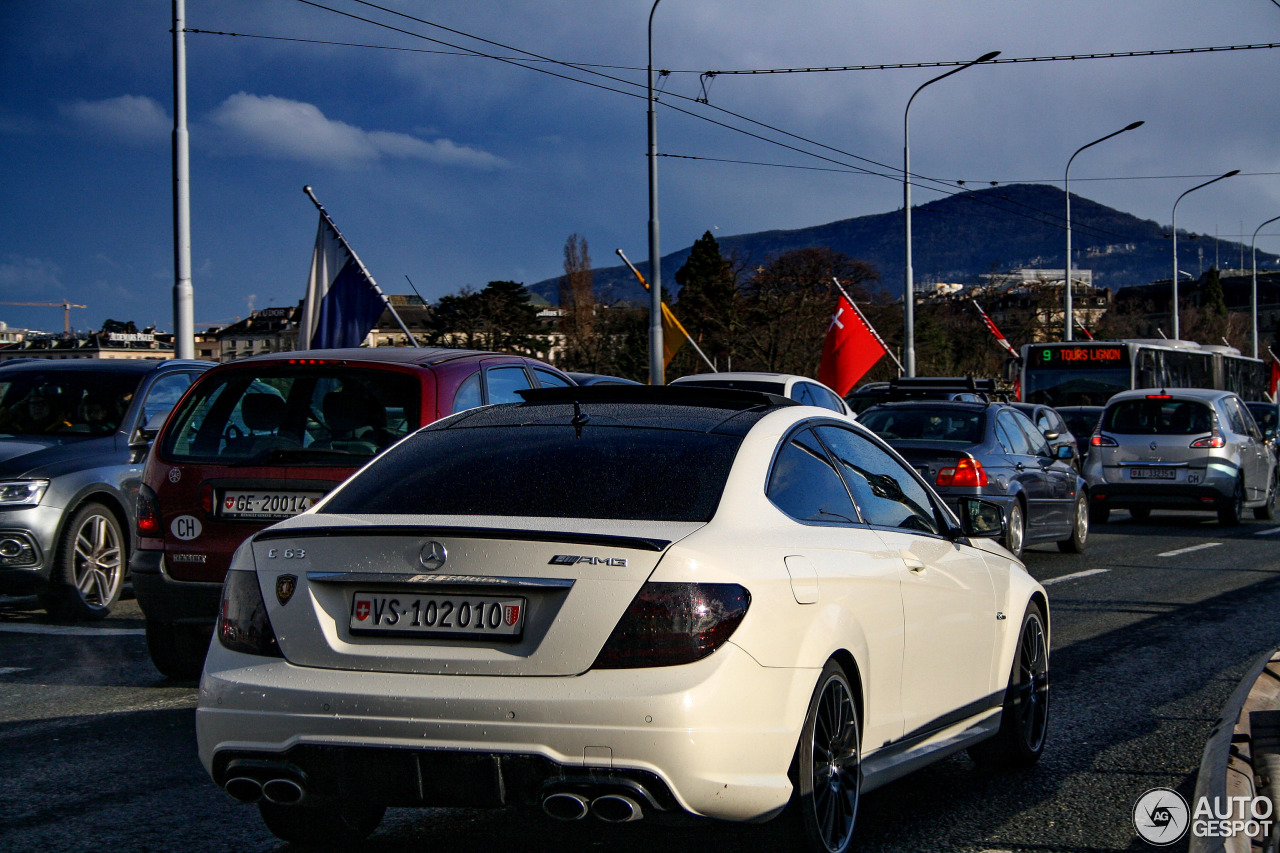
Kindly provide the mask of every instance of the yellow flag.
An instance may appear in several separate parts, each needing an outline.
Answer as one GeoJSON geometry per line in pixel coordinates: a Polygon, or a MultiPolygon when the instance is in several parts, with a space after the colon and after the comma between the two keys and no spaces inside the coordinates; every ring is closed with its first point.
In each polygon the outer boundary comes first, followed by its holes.
{"type": "Polygon", "coordinates": [[[665,371],[676,354],[685,343],[688,338],[688,334],[664,301],[661,305],[662,309],[663,342],[664,358],[663,366],[665,371]]]}

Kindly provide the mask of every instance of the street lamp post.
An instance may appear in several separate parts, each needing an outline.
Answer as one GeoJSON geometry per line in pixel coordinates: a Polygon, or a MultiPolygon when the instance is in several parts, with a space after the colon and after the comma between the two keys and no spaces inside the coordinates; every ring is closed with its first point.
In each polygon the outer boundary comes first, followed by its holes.
{"type": "Polygon", "coordinates": [[[911,179],[909,153],[909,112],[915,97],[923,88],[975,65],[989,61],[1000,55],[1000,51],[993,51],[927,81],[916,89],[907,103],[904,113],[904,167],[903,172],[905,231],[904,329],[904,350],[905,374],[909,377],[915,377],[914,308],[914,291],[912,259],[911,206],[911,179]]]}
{"type": "Polygon", "coordinates": [[[653,17],[660,0],[654,0],[648,23],[648,49],[647,104],[649,211],[648,231],[650,271],[650,323],[649,336],[650,384],[656,386],[664,384],[663,341],[658,206],[657,165],[657,136],[654,89],[653,46],[653,17]]]}
{"type": "Polygon", "coordinates": [[[1259,225],[1252,236],[1252,273],[1251,296],[1251,325],[1252,347],[1252,357],[1256,359],[1259,355],[1258,309],[1256,243],[1258,234],[1263,227],[1280,219],[1280,215],[1270,219],[1259,225]]]}
{"type": "Polygon", "coordinates": [[[1065,170],[1064,187],[1066,194],[1066,254],[1064,284],[1064,334],[1063,341],[1073,341],[1073,308],[1071,256],[1071,214],[1069,180],[1069,174],[1072,163],[1076,156],[1084,150],[1125,132],[1133,130],[1143,125],[1144,121],[1136,121],[1121,129],[1080,147],[1069,159],[1065,170]]]}
{"type": "Polygon", "coordinates": [[[1226,173],[1192,188],[1182,193],[1175,202],[1173,208],[1171,230],[1173,255],[1172,276],[1172,298],[1171,307],[1173,339],[1180,340],[1180,329],[1178,299],[1178,275],[1176,221],[1176,209],[1181,200],[1190,193],[1239,173],[1238,169],[1226,173]]]}

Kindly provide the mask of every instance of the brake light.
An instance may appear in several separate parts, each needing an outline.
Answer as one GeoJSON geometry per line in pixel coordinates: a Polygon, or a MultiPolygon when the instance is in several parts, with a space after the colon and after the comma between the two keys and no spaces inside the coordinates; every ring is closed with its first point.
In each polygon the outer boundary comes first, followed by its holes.
{"type": "Polygon", "coordinates": [[[691,663],[706,657],[726,642],[742,621],[750,602],[750,593],[737,584],[660,583],[649,582],[642,587],[625,612],[593,664],[595,669],[617,669],[668,666],[691,663]]]}
{"type": "Polygon", "coordinates": [[[291,365],[337,365],[346,364],[345,360],[337,359],[317,359],[295,358],[293,359],[288,359],[287,363],[291,365]]]}
{"type": "Polygon", "coordinates": [[[1157,400],[1165,400],[1172,399],[1172,396],[1167,394],[1155,394],[1151,395],[1146,395],[1146,399],[1157,400]]]}
{"type": "Polygon", "coordinates": [[[954,467],[947,467],[939,470],[936,480],[936,485],[943,487],[984,487],[988,485],[988,477],[984,468],[977,459],[961,458],[954,467]]]}
{"type": "Polygon", "coordinates": [[[162,535],[162,520],[160,515],[157,495],[149,486],[142,484],[139,489],[136,516],[136,527],[139,537],[154,538],[162,535]]]}
{"type": "Polygon", "coordinates": [[[273,657],[283,657],[278,645],[261,592],[257,573],[252,571],[234,570],[228,572],[224,583],[216,634],[220,643],[227,649],[248,654],[273,657]]]}
{"type": "Polygon", "coordinates": [[[203,483],[199,491],[199,502],[202,509],[205,513],[211,516],[214,514],[215,507],[214,502],[214,490],[211,484],[203,483]]]}
{"type": "Polygon", "coordinates": [[[1100,447],[1113,447],[1118,446],[1118,442],[1109,436],[1104,435],[1100,433],[1094,433],[1090,440],[1091,446],[1100,447]]]}
{"type": "Polygon", "coordinates": [[[1221,448],[1225,446],[1225,439],[1215,430],[1211,436],[1194,440],[1189,446],[1192,448],[1221,448]]]}

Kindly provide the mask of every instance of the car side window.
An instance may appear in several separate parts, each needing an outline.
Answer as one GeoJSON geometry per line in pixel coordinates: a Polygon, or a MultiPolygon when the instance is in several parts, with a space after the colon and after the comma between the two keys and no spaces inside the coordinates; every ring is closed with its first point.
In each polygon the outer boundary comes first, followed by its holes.
{"type": "Polygon", "coordinates": [[[513,403],[523,402],[523,398],[515,392],[532,387],[527,374],[521,366],[505,366],[488,369],[486,375],[488,390],[488,404],[513,403]]]}
{"type": "Polygon", "coordinates": [[[840,398],[831,391],[821,386],[812,386],[812,391],[816,404],[836,412],[843,414],[845,409],[840,398]]]}
{"type": "Polygon", "coordinates": [[[1013,419],[1022,432],[1030,449],[1030,454],[1042,457],[1051,457],[1052,453],[1046,440],[1041,432],[1024,416],[1013,415],[1013,419]]]}
{"type": "Polygon", "coordinates": [[[813,397],[811,390],[812,386],[808,383],[798,382],[792,388],[789,396],[794,400],[804,405],[819,405],[813,397]]]}
{"type": "Polygon", "coordinates": [[[540,387],[570,387],[571,383],[564,378],[557,374],[547,370],[534,367],[533,371],[539,383],[540,387]]]}
{"type": "Polygon", "coordinates": [[[452,410],[454,414],[483,404],[481,392],[480,373],[478,370],[463,381],[455,394],[452,410]]]}
{"type": "Polygon", "coordinates": [[[1222,402],[1231,431],[1239,435],[1249,435],[1247,428],[1234,398],[1225,398],[1222,402]]]}
{"type": "Polygon", "coordinates": [[[1007,452],[1016,455],[1034,455],[1034,451],[1026,435],[1019,426],[1017,418],[1011,410],[1006,409],[999,412],[997,422],[998,432],[1002,444],[1007,452]]]}
{"type": "Polygon", "coordinates": [[[824,449],[808,428],[791,435],[776,456],[766,492],[768,499],[783,512],[800,522],[858,523],[858,516],[844,484],[824,449]]]}
{"type": "Polygon", "coordinates": [[[194,374],[183,372],[158,377],[151,385],[144,402],[141,424],[145,425],[155,414],[168,413],[174,407],[182,395],[192,383],[194,374]]]}
{"type": "Polygon", "coordinates": [[[1240,434],[1250,436],[1259,441],[1262,439],[1261,434],[1256,425],[1252,416],[1237,398],[1232,398],[1229,402],[1234,413],[1232,421],[1234,430],[1234,425],[1237,420],[1241,423],[1240,434]]]}
{"type": "Polygon", "coordinates": [[[853,495],[857,507],[866,523],[873,525],[937,534],[939,529],[933,503],[926,488],[897,460],[872,441],[854,431],[834,426],[825,425],[817,428],[817,432],[830,449],[853,495]]]}

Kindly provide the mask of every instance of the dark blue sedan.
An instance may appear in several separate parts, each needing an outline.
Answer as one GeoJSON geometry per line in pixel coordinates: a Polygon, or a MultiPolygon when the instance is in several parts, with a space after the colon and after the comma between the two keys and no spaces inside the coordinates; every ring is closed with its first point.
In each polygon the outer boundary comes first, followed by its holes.
{"type": "Polygon", "coordinates": [[[1039,429],[1020,411],[1005,403],[920,400],[878,404],[859,415],[858,421],[882,437],[922,475],[957,514],[962,497],[981,497],[1003,506],[1007,522],[1003,545],[1018,556],[1027,544],[1053,541],[1064,553],[1083,553],[1089,531],[1087,486],[1072,464],[1072,448],[1063,446],[1055,456],[1039,429]]]}

